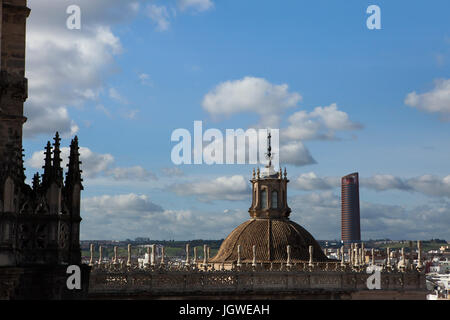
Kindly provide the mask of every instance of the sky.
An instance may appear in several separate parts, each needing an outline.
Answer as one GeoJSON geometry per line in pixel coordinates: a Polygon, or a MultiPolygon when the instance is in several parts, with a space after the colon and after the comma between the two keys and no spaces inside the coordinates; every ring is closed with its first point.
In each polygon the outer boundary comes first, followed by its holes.
{"type": "Polygon", "coordinates": [[[27,28],[26,76],[29,80],[29,97],[25,105],[24,146],[28,180],[37,171],[42,172],[44,147],[57,131],[62,135],[63,155],[67,159],[70,139],[79,136],[83,175],[81,239],[133,239],[137,237],[166,240],[224,239],[235,227],[249,218],[251,173],[256,164],[174,165],[170,154],[177,143],[170,140],[175,129],[184,128],[193,134],[194,121],[202,121],[204,130],[215,127],[225,134],[225,129],[272,128],[280,129],[280,165],[287,168],[289,180],[288,201],[292,210],[291,219],[302,225],[317,239],[340,239],[340,177],[356,171],[360,174],[361,232],[363,239],[450,239],[450,45],[449,2],[445,0],[425,1],[396,1],[200,0],[28,0],[31,11],[27,28]],[[368,30],[366,21],[372,15],[366,11],[371,4],[380,7],[381,29],[368,30]],[[67,9],[71,4],[80,7],[80,29],[69,29],[67,9]]]}

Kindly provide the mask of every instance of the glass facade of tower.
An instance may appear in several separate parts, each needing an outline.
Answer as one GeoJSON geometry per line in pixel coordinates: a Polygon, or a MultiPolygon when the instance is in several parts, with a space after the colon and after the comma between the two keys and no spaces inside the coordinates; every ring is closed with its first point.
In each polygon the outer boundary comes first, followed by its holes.
{"type": "Polygon", "coordinates": [[[341,239],[344,244],[347,244],[361,241],[360,222],[360,214],[359,191],[359,180],[358,173],[353,173],[341,178],[341,185],[342,186],[341,193],[342,216],[341,219],[341,239]]]}

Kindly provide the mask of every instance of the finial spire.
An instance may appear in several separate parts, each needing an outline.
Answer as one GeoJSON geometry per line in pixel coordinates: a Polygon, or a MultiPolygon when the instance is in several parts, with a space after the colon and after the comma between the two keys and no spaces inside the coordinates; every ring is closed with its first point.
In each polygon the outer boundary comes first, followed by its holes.
{"type": "Polygon", "coordinates": [[[270,129],[266,129],[268,130],[267,143],[267,150],[266,157],[269,161],[267,168],[272,166],[271,159],[272,161],[272,154],[271,149],[272,151],[271,144],[271,134],[270,129]]]}
{"type": "Polygon", "coordinates": [[[40,185],[40,177],[39,173],[36,173],[33,177],[32,186],[34,191],[37,191],[39,189],[40,185]]]}
{"type": "MultiPolygon", "coordinates": [[[[80,154],[79,152],[78,139],[76,135],[73,140],[71,142],[70,148],[69,163],[67,164],[68,170],[66,174],[66,186],[70,185],[71,186],[72,186],[76,183],[80,183],[84,180],[81,177],[82,170],[80,170],[80,164],[82,163],[79,158],[80,154]]],[[[81,188],[83,188],[82,185],[81,188]]]]}
{"type": "Polygon", "coordinates": [[[52,149],[50,141],[48,141],[46,146],[45,149],[45,163],[43,167],[44,171],[43,176],[43,184],[46,185],[49,183],[51,175],[52,163],[51,155],[52,153],[52,149]]]}
{"type": "Polygon", "coordinates": [[[62,159],[60,157],[61,153],[60,146],[60,142],[61,140],[59,136],[59,132],[56,132],[54,140],[53,159],[53,171],[54,175],[53,180],[54,178],[57,183],[62,183],[63,179],[63,171],[61,167],[61,163],[62,159]]]}

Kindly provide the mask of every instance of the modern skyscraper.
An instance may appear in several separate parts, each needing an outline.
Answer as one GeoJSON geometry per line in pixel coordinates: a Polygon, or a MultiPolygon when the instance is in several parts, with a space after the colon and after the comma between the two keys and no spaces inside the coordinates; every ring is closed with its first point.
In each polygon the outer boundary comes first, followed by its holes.
{"type": "Polygon", "coordinates": [[[353,173],[343,177],[342,176],[341,187],[342,185],[341,194],[342,215],[341,220],[341,241],[345,244],[361,241],[360,222],[360,214],[359,191],[359,180],[358,173],[353,173]]]}

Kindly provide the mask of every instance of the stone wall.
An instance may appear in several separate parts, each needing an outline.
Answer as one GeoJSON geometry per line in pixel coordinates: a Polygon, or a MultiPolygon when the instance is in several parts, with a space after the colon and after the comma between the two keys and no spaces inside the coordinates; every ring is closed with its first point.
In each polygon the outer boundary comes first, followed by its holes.
{"type": "Polygon", "coordinates": [[[92,299],[137,299],[141,298],[154,299],[186,299],[198,297],[204,299],[247,299],[251,298],[262,299],[268,298],[287,299],[414,299],[426,299],[425,274],[417,272],[381,272],[381,290],[368,290],[366,282],[369,275],[364,272],[320,271],[226,271],[178,270],[150,269],[121,269],[96,268],[91,272],[89,296],[92,299]]]}

